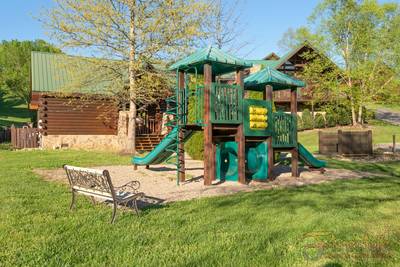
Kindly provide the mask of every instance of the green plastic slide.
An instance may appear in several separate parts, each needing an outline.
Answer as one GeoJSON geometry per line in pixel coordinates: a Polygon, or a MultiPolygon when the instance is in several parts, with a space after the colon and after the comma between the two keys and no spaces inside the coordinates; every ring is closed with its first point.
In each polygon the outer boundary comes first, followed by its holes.
{"type": "MultiPolygon", "coordinates": [[[[136,165],[152,165],[159,164],[163,162],[169,158],[174,153],[176,146],[178,131],[177,127],[174,127],[162,140],[150,153],[143,157],[136,157],[132,158],[132,163],[136,165]]],[[[185,137],[184,142],[191,136],[191,132],[187,130],[185,137]]]]}
{"type": "Polygon", "coordinates": [[[304,163],[305,164],[311,167],[317,168],[321,168],[326,167],[326,163],[327,162],[316,159],[304,146],[299,143],[298,144],[298,149],[300,160],[302,160],[304,163]]]}

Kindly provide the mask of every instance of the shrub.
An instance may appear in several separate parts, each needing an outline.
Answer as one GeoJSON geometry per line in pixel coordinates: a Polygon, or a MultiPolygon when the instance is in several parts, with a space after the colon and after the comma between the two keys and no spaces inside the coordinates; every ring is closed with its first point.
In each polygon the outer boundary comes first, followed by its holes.
{"type": "Polygon", "coordinates": [[[311,113],[308,109],[304,109],[302,113],[303,128],[306,130],[309,129],[313,129],[313,119],[311,113]]]}
{"type": "Polygon", "coordinates": [[[189,154],[192,159],[199,160],[203,160],[204,158],[204,137],[203,132],[195,132],[191,138],[186,142],[185,147],[185,151],[189,154]]]}
{"type": "Polygon", "coordinates": [[[338,124],[342,126],[349,125],[352,123],[351,113],[351,109],[349,107],[345,106],[338,106],[337,108],[336,106],[337,122],[338,124]]]}
{"type": "Polygon", "coordinates": [[[314,122],[314,127],[317,128],[325,128],[325,120],[324,116],[320,113],[318,113],[315,115],[314,122]]]}
{"type": "Polygon", "coordinates": [[[304,126],[302,118],[298,115],[297,116],[297,129],[298,131],[302,131],[304,130],[304,126]]]}
{"type": "Polygon", "coordinates": [[[375,112],[372,110],[366,109],[364,106],[363,109],[363,121],[367,123],[372,120],[375,119],[375,112]]]}
{"type": "Polygon", "coordinates": [[[337,106],[326,106],[324,110],[325,112],[326,110],[326,117],[325,115],[326,123],[327,127],[334,127],[337,125],[342,125],[342,126],[346,125],[350,125],[352,122],[351,114],[351,110],[349,106],[344,105],[341,105],[337,106]]]}
{"type": "Polygon", "coordinates": [[[337,120],[336,115],[333,110],[329,109],[327,110],[326,111],[326,116],[325,114],[326,122],[326,126],[329,127],[335,127],[337,124],[337,120]]]}

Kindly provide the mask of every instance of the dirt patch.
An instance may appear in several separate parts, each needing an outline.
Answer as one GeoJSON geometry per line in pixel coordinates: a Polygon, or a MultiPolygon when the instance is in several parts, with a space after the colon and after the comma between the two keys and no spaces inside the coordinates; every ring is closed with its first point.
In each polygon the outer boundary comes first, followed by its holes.
{"type": "MultiPolygon", "coordinates": [[[[136,172],[132,166],[106,166],[94,167],[94,169],[107,169],[110,173],[115,186],[119,186],[132,180],[136,180],[140,181],[141,185],[140,191],[144,192],[151,203],[162,203],[214,196],[233,194],[239,192],[247,192],[257,190],[273,189],[279,187],[298,186],[302,186],[310,184],[317,184],[329,181],[341,179],[357,179],[365,177],[383,176],[377,174],[365,172],[354,171],[339,169],[329,169],[323,174],[317,171],[312,172],[307,169],[301,169],[300,177],[296,178],[291,177],[290,168],[286,166],[279,166],[274,169],[275,180],[271,182],[252,182],[248,185],[244,185],[234,182],[228,182],[218,183],[218,180],[211,186],[203,186],[203,161],[186,160],[187,175],[187,181],[177,186],[176,181],[176,171],[173,165],[157,165],[153,166],[149,169],[140,166],[136,172]]],[[[50,170],[36,169],[35,172],[50,181],[54,181],[68,184],[67,178],[63,169],[50,170]]]]}

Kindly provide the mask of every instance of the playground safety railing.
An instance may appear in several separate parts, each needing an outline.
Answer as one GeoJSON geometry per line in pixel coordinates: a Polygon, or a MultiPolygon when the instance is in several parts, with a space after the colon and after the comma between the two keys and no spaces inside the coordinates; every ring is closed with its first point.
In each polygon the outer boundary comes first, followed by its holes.
{"type": "Polygon", "coordinates": [[[291,114],[287,114],[283,112],[277,112],[273,114],[273,147],[281,148],[292,147],[297,146],[297,118],[291,114]]]}
{"type": "Polygon", "coordinates": [[[236,85],[221,84],[213,83],[211,87],[211,101],[210,105],[211,109],[211,120],[213,123],[236,124],[242,123],[242,108],[243,94],[243,90],[240,86],[236,85]]]}

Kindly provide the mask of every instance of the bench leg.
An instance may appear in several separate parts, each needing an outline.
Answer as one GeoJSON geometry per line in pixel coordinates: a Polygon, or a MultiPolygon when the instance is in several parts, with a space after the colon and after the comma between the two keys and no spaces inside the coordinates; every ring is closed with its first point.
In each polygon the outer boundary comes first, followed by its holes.
{"type": "Polygon", "coordinates": [[[111,224],[113,224],[115,220],[117,208],[117,204],[115,201],[113,204],[113,210],[111,224]]]}
{"type": "Polygon", "coordinates": [[[92,196],[91,195],[91,200],[93,205],[96,205],[96,201],[94,197],[92,196]]]}
{"type": "Polygon", "coordinates": [[[70,206],[70,210],[72,210],[74,208],[75,204],[75,198],[76,200],[75,191],[74,190],[70,191],[72,192],[72,198],[70,206]]]}
{"type": "Polygon", "coordinates": [[[135,198],[133,201],[134,209],[137,215],[139,215],[139,211],[137,205],[137,201],[135,198]]]}

